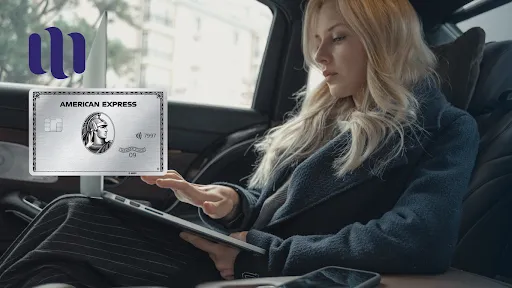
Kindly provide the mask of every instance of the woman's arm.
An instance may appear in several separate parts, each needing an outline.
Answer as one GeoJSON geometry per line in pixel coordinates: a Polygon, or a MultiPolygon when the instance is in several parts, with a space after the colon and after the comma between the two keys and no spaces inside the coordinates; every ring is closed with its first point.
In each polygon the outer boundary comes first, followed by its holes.
{"type": "Polygon", "coordinates": [[[250,230],[247,235],[247,242],[266,249],[269,254],[265,257],[258,257],[243,251],[238,255],[235,264],[235,276],[240,278],[243,273],[253,273],[260,277],[282,275],[300,275],[312,270],[331,265],[342,266],[370,270],[382,273],[434,273],[443,272],[448,269],[457,243],[463,196],[466,192],[478,150],[479,137],[475,119],[466,115],[459,118],[441,132],[437,141],[428,147],[423,159],[419,163],[407,188],[392,210],[384,214],[381,218],[370,221],[366,224],[356,223],[346,226],[336,234],[316,236],[293,236],[287,239],[281,239],[273,235],[255,230],[250,230]]]}

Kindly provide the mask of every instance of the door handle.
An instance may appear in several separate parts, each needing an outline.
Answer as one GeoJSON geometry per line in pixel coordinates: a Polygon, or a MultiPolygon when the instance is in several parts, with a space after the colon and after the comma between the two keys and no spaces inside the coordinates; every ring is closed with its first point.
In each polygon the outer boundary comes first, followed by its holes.
{"type": "Polygon", "coordinates": [[[36,217],[47,204],[30,195],[26,195],[18,191],[14,191],[9,193],[0,199],[0,205],[2,209],[6,212],[10,212],[23,219],[29,222],[36,217]]]}

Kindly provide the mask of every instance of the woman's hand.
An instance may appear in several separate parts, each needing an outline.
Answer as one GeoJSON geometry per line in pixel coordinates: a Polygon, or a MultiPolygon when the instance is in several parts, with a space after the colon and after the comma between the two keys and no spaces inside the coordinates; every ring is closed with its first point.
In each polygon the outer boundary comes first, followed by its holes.
{"type": "MultiPolygon", "coordinates": [[[[203,238],[189,233],[183,232],[179,234],[181,238],[190,243],[196,247],[208,253],[210,257],[214,262],[217,269],[220,273],[223,278],[227,280],[234,280],[234,265],[236,258],[240,251],[239,249],[228,246],[221,244],[214,243],[203,238]]],[[[230,236],[240,240],[246,242],[247,230],[242,232],[234,233],[230,235],[230,236]]]]}
{"type": "Polygon", "coordinates": [[[141,179],[148,184],[153,185],[155,184],[160,187],[171,189],[174,193],[177,199],[183,202],[202,208],[205,214],[214,219],[219,219],[232,214],[232,212],[239,202],[239,197],[238,193],[229,187],[218,185],[204,185],[189,183],[177,172],[171,169],[165,176],[142,176],[141,179]]]}

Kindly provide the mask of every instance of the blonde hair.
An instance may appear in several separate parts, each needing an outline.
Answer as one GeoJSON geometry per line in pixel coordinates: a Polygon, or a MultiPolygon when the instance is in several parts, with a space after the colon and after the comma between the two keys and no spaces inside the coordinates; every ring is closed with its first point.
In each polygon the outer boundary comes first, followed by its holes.
{"type": "Polygon", "coordinates": [[[416,128],[410,131],[420,131],[421,127],[417,122],[420,103],[412,90],[415,84],[432,75],[438,77],[434,70],[437,63],[436,57],[424,41],[420,20],[408,0],[310,0],[305,11],[302,45],[306,67],[319,67],[314,60],[315,46],[312,40],[315,21],[319,10],[326,1],[336,1],[341,16],[352,31],[358,36],[364,47],[368,58],[367,64],[366,83],[357,96],[362,100],[360,107],[356,108],[352,97],[338,98],[331,95],[325,80],[309,92],[304,88],[297,93],[299,109],[292,112],[291,117],[281,125],[270,129],[264,138],[255,144],[255,149],[260,155],[257,166],[249,181],[249,188],[264,187],[271,179],[271,175],[279,169],[296,164],[310,155],[338,135],[348,133],[348,140],[333,163],[333,168],[337,177],[341,177],[359,167],[366,159],[393,139],[393,148],[371,168],[371,173],[380,176],[389,162],[404,152],[404,144],[407,128],[416,128]]]}

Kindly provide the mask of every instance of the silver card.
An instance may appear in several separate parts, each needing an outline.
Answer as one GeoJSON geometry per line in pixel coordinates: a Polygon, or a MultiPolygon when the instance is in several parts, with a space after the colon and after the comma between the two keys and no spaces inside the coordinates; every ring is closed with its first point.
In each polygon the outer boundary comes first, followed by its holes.
{"type": "Polygon", "coordinates": [[[29,97],[29,126],[30,130],[29,147],[31,154],[29,161],[31,176],[71,176],[94,175],[98,176],[113,175],[123,176],[136,175],[164,175],[167,170],[167,99],[165,91],[145,89],[31,89],[29,97]]]}

